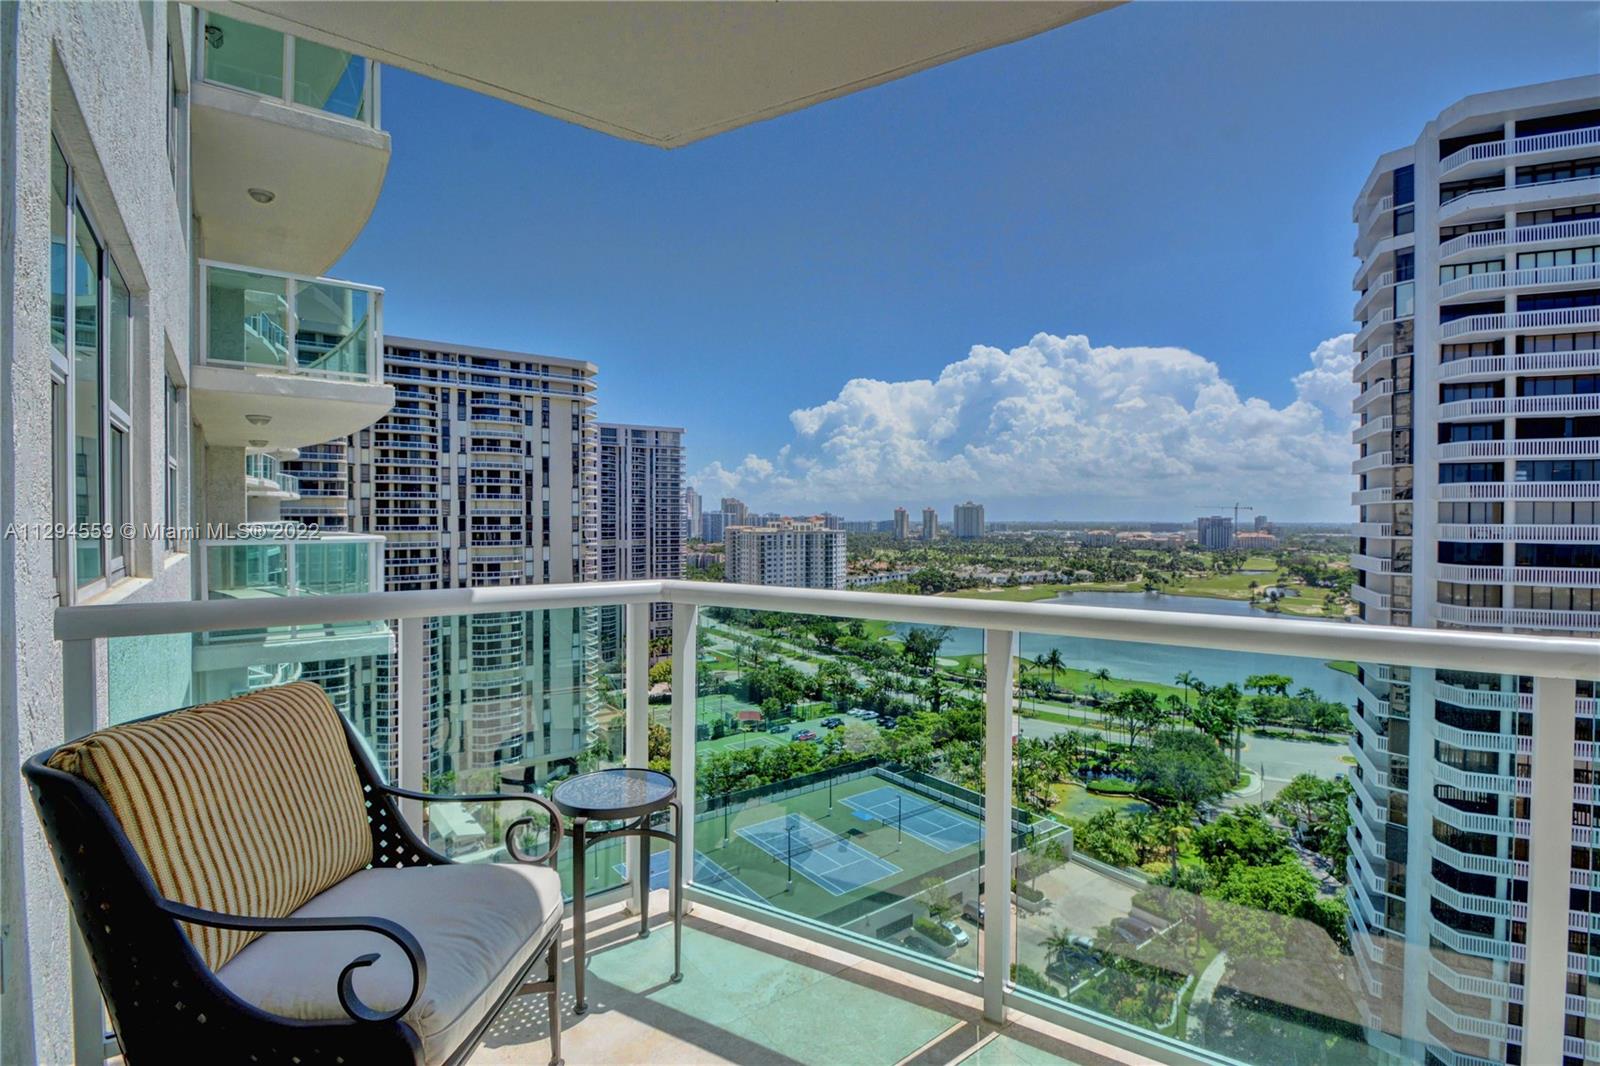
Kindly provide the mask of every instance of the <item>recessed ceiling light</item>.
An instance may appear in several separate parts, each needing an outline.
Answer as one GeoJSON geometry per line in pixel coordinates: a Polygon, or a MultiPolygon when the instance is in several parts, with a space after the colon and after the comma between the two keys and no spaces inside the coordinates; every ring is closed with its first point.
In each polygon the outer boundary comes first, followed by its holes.
{"type": "Polygon", "coordinates": [[[262,414],[247,414],[245,417],[250,424],[257,426],[265,426],[271,422],[273,416],[262,414]]]}
{"type": "Polygon", "coordinates": [[[252,439],[247,442],[250,447],[257,448],[265,448],[268,442],[263,439],[252,439]]]}
{"type": "Polygon", "coordinates": [[[252,187],[247,190],[250,197],[257,202],[261,204],[269,204],[275,200],[275,193],[270,190],[254,187],[252,187]]]}

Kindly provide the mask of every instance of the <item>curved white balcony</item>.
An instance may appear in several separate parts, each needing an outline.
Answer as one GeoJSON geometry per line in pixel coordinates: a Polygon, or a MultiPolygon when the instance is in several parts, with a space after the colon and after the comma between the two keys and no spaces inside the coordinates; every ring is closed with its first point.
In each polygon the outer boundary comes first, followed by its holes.
{"type": "Polygon", "coordinates": [[[252,262],[280,270],[316,275],[330,268],[363,230],[377,203],[391,154],[391,138],[378,125],[380,93],[377,65],[369,60],[259,26],[249,26],[209,13],[195,54],[198,70],[190,88],[193,202],[204,223],[206,252],[213,258],[252,262]]]}
{"type": "Polygon", "coordinates": [[[1352,443],[1357,443],[1391,431],[1393,427],[1393,415],[1384,415],[1367,420],[1352,431],[1352,443]]]}
{"type": "Polygon", "coordinates": [[[1509,484],[1498,482],[1456,483],[1437,486],[1437,497],[1441,500],[1585,500],[1600,499],[1600,481],[1573,481],[1569,482],[1517,482],[1509,484]]]}
{"type": "Polygon", "coordinates": [[[1503,313],[1468,316],[1442,323],[1438,329],[1441,340],[1449,340],[1459,337],[1482,333],[1505,332],[1509,327],[1509,316],[1503,313]]]}
{"type": "Polygon", "coordinates": [[[1356,536],[1378,539],[1394,539],[1394,523],[1368,522],[1354,523],[1353,531],[1356,536]]]}
{"type": "Polygon", "coordinates": [[[1362,261],[1352,279],[1352,288],[1358,292],[1368,287],[1365,280],[1375,268],[1382,264],[1397,251],[1412,248],[1415,244],[1415,233],[1407,233],[1385,237],[1377,241],[1362,261]]]}
{"type": "Polygon", "coordinates": [[[1442,420],[1498,416],[1506,415],[1507,408],[1507,400],[1503,398],[1484,398],[1445,402],[1438,407],[1437,417],[1442,420]]]}
{"type": "MultiPolygon", "coordinates": [[[[1526,903],[1460,891],[1442,881],[1433,881],[1430,890],[1430,895],[1458,911],[1492,917],[1508,918],[1526,922],[1528,910],[1526,903]]],[[[1463,987],[1453,981],[1446,981],[1454,988],[1465,991],[1463,987]]],[[[1493,994],[1486,992],[1474,992],[1480,995],[1493,994]]],[[[1520,1000],[1520,986],[1511,986],[1519,989],[1518,996],[1520,1000]]]]}
{"type": "Polygon", "coordinates": [[[1433,816],[1436,820],[1464,832],[1491,834],[1501,836],[1529,836],[1529,820],[1462,811],[1441,802],[1434,805],[1433,816]]]}
{"type": "Polygon", "coordinates": [[[1430,996],[1427,1000],[1427,1011],[1454,1032],[1496,1041],[1521,1042],[1523,1034],[1523,1027],[1458,1013],[1430,996]]]}
{"type": "Polygon", "coordinates": [[[1469,566],[1453,564],[1439,564],[1438,575],[1441,580],[1474,583],[1505,583],[1541,586],[1545,585],[1581,588],[1600,588],[1600,570],[1584,568],[1495,566],[1469,566]]]}
{"type": "Polygon", "coordinates": [[[1436,681],[1432,687],[1435,698],[1462,708],[1482,710],[1533,710],[1532,695],[1481,689],[1472,689],[1436,681]]]}
{"type": "Polygon", "coordinates": [[[1391,269],[1383,272],[1371,280],[1356,302],[1354,309],[1353,316],[1356,320],[1362,320],[1370,303],[1382,293],[1391,288],[1395,282],[1395,271],[1391,269]]]}
{"type": "Polygon", "coordinates": [[[1439,297],[1446,300],[1458,297],[1532,286],[1553,287],[1588,284],[1600,279],[1600,264],[1586,263],[1576,265],[1507,270],[1473,274],[1453,279],[1440,285],[1439,297]]]}
{"type": "MultiPolygon", "coordinates": [[[[1385,790],[1389,788],[1388,775],[1387,770],[1379,767],[1371,752],[1352,743],[1349,749],[1371,785],[1385,790]]],[[[1370,840],[1367,844],[1367,850],[1371,851],[1372,843],[1370,840]]],[[[1384,755],[1386,760],[1386,753],[1379,753],[1384,755]]]]}
{"type": "MultiPolygon", "coordinates": [[[[1378,733],[1364,715],[1351,715],[1350,719],[1355,728],[1355,732],[1360,735],[1362,742],[1361,747],[1386,755],[1389,753],[1388,737],[1378,733]]],[[[1380,828],[1383,819],[1377,818],[1380,828]]]]}
{"type": "MultiPolygon", "coordinates": [[[[1521,440],[1495,440],[1458,442],[1440,445],[1437,456],[1441,460],[1486,459],[1501,459],[1511,457],[1525,459],[1546,459],[1600,456],[1600,437],[1573,437],[1569,438],[1540,438],[1521,440]]],[[[1567,399],[1562,396],[1551,399],[1567,399]]]]}
{"type": "Polygon", "coordinates": [[[1351,495],[1351,503],[1356,506],[1389,504],[1394,500],[1392,487],[1385,486],[1354,491],[1351,495]]]}
{"type": "Polygon", "coordinates": [[[1363,390],[1351,401],[1352,412],[1357,413],[1381,399],[1392,397],[1394,390],[1394,381],[1390,379],[1379,379],[1363,390]]]}
{"type": "MultiPolygon", "coordinates": [[[[1378,335],[1380,331],[1392,326],[1397,319],[1393,305],[1379,308],[1365,321],[1361,323],[1353,343],[1354,348],[1358,350],[1365,349],[1372,338],[1378,335]]],[[[1408,319],[1412,316],[1399,316],[1401,320],[1408,319]]]]}
{"type": "Polygon", "coordinates": [[[1390,596],[1359,585],[1350,588],[1350,595],[1352,599],[1369,606],[1384,610],[1390,609],[1390,596]]]}
{"type": "Polygon", "coordinates": [[[1440,178],[1464,171],[1474,163],[1487,163],[1491,169],[1497,169],[1500,161],[1510,158],[1562,151],[1569,149],[1600,145],[1600,126],[1493,141],[1471,145],[1443,158],[1439,164],[1438,174],[1440,178]]]}
{"type": "Polygon", "coordinates": [[[1394,353],[1392,343],[1386,343],[1378,347],[1370,350],[1359,360],[1352,372],[1353,380],[1361,381],[1371,374],[1376,368],[1387,365],[1392,358],[1394,353]]]}
{"type": "Polygon", "coordinates": [[[1465,607],[1441,604],[1436,607],[1437,616],[1444,621],[1464,625],[1496,628],[1511,627],[1522,629],[1549,629],[1570,632],[1600,632],[1600,611],[1573,611],[1519,608],[1465,607]]]}
{"type": "Polygon", "coordinates": [[[1507,373],[1508,359],[1504,356],[1478,356],[1455,360],[1440,364],[1435,370],[1436,379],[1443,381],[1467,377],[1490,376],[1502,376],[1507,373]]]}
{"type": "Polygon", "coordinates": [[[1383,451],[1358,458],[1352,462],[1351,471],[1355,474],[1361,474],[1393,465],[1391,451],[1383,451]]]}
{"type": "Polygon", "coordinates": [[[1350,563],[1354,568],[1372,573],[1387,574],[1393,573],[1394,560],[1389,558],[1360,554],[1354,554],[1349,557],[1350,563]]]}
{"type": "Polygon", "coordinates": [[[1585,176],[1519,185],[1478,189],[1461,194],[1441,204],[1437,211],[1437,221],[1442,225],[1459,224],[1470,221],[1485,221],[1513,207],[1527,208],[1536,205],[1548,208],[1584,202],[1600,192],[1600,177],[1585,176]]]}
{"type": "MultiPolygon", "coordinates": [[[[1428,844],[1432,857],[1464,872],[1503,877],[1527,877],[1530,863],[1492,856],[1462,852],[1437,839],[1429,839],[1428,844]]],[[[1491,791],[1479,787],[1473,791],[1491,791]]],[[[1436,771],[1450,768],[1436,767],[1436,771]]],[[[1474,775],[1482,778],[1490,775],[1474,775]]],[[[1468,953],[1480,954],[1479,950],[1468,953]]],[[[1458,946],[1456,950],[1466,950],[1458,946]]]]}

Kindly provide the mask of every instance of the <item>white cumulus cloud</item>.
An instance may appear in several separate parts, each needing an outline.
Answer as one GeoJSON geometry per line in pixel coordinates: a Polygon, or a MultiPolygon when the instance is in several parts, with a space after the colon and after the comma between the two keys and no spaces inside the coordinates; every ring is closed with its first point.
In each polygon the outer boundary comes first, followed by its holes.
{"type": "Polygon", "coordinates": [[[1347,333],[1319,343],[1293,378],[1294,399],[1281,407],[1239,392],[1208,358],[1178,347],[1094,347],[1086,337],[1040,334],[1010,351],[979,344],[931,380],[851,379],[828,402],[791,412],[794,438],[770,457],[751,453],[732,466],[713,461],[695,479],[706,498],[735,494],[760,509],[803,511],[830,509],[849,514],[884,514],[895,505],[947,507],[965,497],[986,502],[992,517],[1180,518],[1235,498],[1283,519],[1349,519],[1353,337],[1347,333]]]}

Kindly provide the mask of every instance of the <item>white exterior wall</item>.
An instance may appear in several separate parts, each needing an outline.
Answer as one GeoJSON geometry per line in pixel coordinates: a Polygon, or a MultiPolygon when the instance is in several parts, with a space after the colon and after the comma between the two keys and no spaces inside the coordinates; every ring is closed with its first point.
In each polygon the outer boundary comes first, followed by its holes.
{"type": "MultiPolygon", "coordinates": [[[[0,6],[0,278],[0,498],[0,525],[51,521],[49,296],[50,276],[51,133],[57,134],[101,238],[123,274],[133,298],[130,513],[133,522],[179,523],[184,517],[165,513],[164,383],[167,372],[183,387],[189,364],[192,257],[188,243],[187,128],[179,128],[180,176],[175,190],[167,153],[168,41],[186,84],[189,9],[157,4],[61,4],[32,2],[0,6]]],[[[71,1056],[67,989],[67,910],[21,777],[13,772],[0,799],[0,912],[3,916],[5,987],[0,999],[0,1062],[67,1061],[71,1056]]],[[[56,591],[49,543],[7,537],[0,549],[0,761],[15,769],[27,756],[64,740],[60,648],[51,635],[56,591]]],[[[128,556],[129,575],[92,602],[186,599],[191,593],[188,556],[139,539],[128,556]]],[[[97,682],[103,693],[106,682],[103,656],[97,682]]]]}

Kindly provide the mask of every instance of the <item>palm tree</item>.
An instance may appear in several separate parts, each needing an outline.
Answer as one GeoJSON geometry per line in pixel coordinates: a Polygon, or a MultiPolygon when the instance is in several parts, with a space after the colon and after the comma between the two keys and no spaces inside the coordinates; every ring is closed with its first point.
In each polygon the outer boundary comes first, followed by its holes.
{"type": "Polygon", "coordinates": [[[1096,680],[1109,682],[1111,679],[1111,674],[1108,668],[1101,667],[1095,670],[1093,675],[1096,680]]]}
{"type": "Polygon", "coordinates": [[[1043,946],[1053,959],[1071,950],[1076,946],[1073,942],[1072,935],[1068,930],[1055,926],[1043,942],[1043,946]]]}
{"type": "Polygon", "coordinates": [[[1045,665],[1050,671],[1052,688],[1055,684],[1057,671],[1064,668],[1064,662],[1058,648],[1051,648],[1045,658],[1045,665]]]}
{"type": "Polygon", "coordinates": [[[1184,670],[1174,678],[1174,683],[1183,687],[1185,693],[1184,697],[1185,717],[1188,709],[1190,693],[1194,691],[1201,682],[1191,671],[1184,670]]]}

